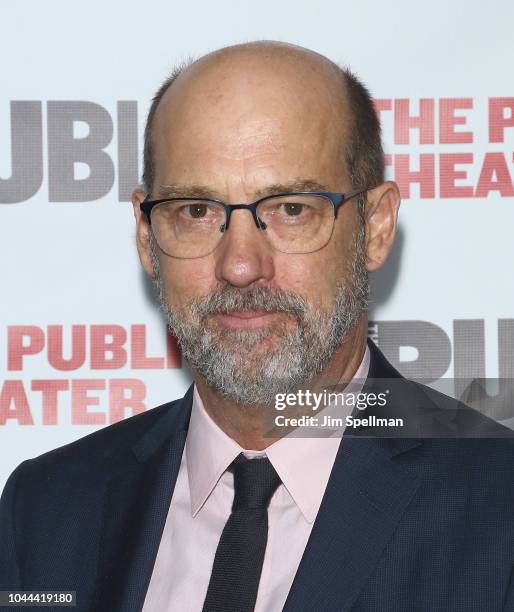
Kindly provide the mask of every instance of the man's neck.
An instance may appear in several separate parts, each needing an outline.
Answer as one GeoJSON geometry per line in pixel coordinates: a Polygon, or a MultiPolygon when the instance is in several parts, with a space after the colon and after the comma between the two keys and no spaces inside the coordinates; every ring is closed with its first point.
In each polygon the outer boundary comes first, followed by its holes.
{"type": "MultiPolygon", "coordinates": [[[[207,385],[204,380],[198,373],[194,372],[193,377],[206,411],[212,419],[225,433],[239,444],[242,448],[250,450],[263,450],[281,437],[264,436],[267,408],[258,406],[250,406],[242,405],[232,402],[215,389],[207,385]]],[[[367,328],[368,320],[365,312],[359,322],[336,351],[319,378],[324,381],[329,381],[333,383],[340,380],[347,381],[351,380],[357,371],[366,350],[367,328]]]]}

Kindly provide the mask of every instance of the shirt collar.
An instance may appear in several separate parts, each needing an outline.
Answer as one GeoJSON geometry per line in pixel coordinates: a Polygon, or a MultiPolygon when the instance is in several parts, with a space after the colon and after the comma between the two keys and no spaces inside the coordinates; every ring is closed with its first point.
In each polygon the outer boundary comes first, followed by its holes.
{"type": "MultiPolygon", "coordinates": [[[[283,484],[308,522],[314,522],[322,500],[340,442],[340,437],[304,437],[286,436],[270,445],[265,451],[250,451],[244,449],[224,432],[208,415],[195,385],[190,423],[186,444],[186,457],[190,494],[192,515],[196,516],[216,485],[222,475],[235,458],[242,452],[248,457],[267,456],[280,477],[283,484]]],[[[360,365],[345,391],[356,393],[361,389],[368,372],[370,359],[369,349],[367,347],[360,365]]]]}
{"type": "Polygon", "coordinates": [[[227,435],[208,415],[195,385],[194,390],[191,417],[186,442],[186,457],[191,503],[191,510],[193,517],[197,514],[216,485],[221,476],[232,462],[243,450],[240,445],[227,435]]]}

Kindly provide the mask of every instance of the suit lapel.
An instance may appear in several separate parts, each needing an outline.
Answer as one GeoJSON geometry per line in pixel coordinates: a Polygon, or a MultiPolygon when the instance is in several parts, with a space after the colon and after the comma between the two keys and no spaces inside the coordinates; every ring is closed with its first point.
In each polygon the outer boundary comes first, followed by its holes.
{"type": "Polygon", "coordinates": [[[383,440],[368,438],[343,438],[323,500],[303,557],[291,588],[284,610],[291,611],[302,609],[345,612],[351,608],[377,563],[419,484],[418,479],[401,465],[395,463],[392,455],[406,451],[420,444],[417,440],[383,440]]]}
{"type": "MultiPolygon", "coordinates": [[[[291,612],[301,609],[345,612],[350,610],[373,571],[420,483],[418,476],[401,462],[395,461],[395,457],[418,447],[422,442],[417,439],[395,439],[343,436],[320,509],[283,611],[291,612]]],[[[374,345],[370,347],[371,357],[369,378],[400,378],[374,345]]]]}
{"type": "Polygon", "coordinates": [[[133,447],[119,461],[119,468],[106,484],[104,510],[97,579],[96,601],[93,609],[99,612],[116,610],[131,611],[140,611],[143,605],[169,508],[183,453],[192,402],[192,386],[181,402],[167,410],[133,447]]]}

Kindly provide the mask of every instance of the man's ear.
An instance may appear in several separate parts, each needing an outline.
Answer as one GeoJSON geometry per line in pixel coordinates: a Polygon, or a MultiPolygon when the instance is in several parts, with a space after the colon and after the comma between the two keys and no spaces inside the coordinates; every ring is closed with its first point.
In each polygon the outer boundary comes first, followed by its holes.
{"type": "Polygon", "coordinates": [[[368,191],[366,210],[367,245],[366,249],[367,263],[367,269],[371,272],[377,270],[384,264],[392,249],[396,232],[398,212],[401,200],[398,185],[392,181],[386,181],[377,187],[368,191]]]}
{"type": "Polygon", "coordinates": [[[153,278],[154,276],[154,272],[150,250],[150,234],[151,230],[147,219],[140,209],[140,205],[144,200],[147,194],[140,188],[136,188],[132,194],[132,201],[135,219],[136,221],[136,241],[139,257],[142,265],[147,274],[153,278]]]}

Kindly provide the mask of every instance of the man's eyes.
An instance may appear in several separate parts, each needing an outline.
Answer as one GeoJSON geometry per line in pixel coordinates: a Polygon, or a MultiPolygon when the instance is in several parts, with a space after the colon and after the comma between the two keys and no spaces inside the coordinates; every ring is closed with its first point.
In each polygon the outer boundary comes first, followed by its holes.
{"type": "Polygon", "coordinates": [[[302,212],[306,212],[306,205],[301,203],[291,202],[287,202],[289,203],[284,203],[277,205],[277,209],[279,213],[288,216],[298,216],[302,214],[302,212]]]}

